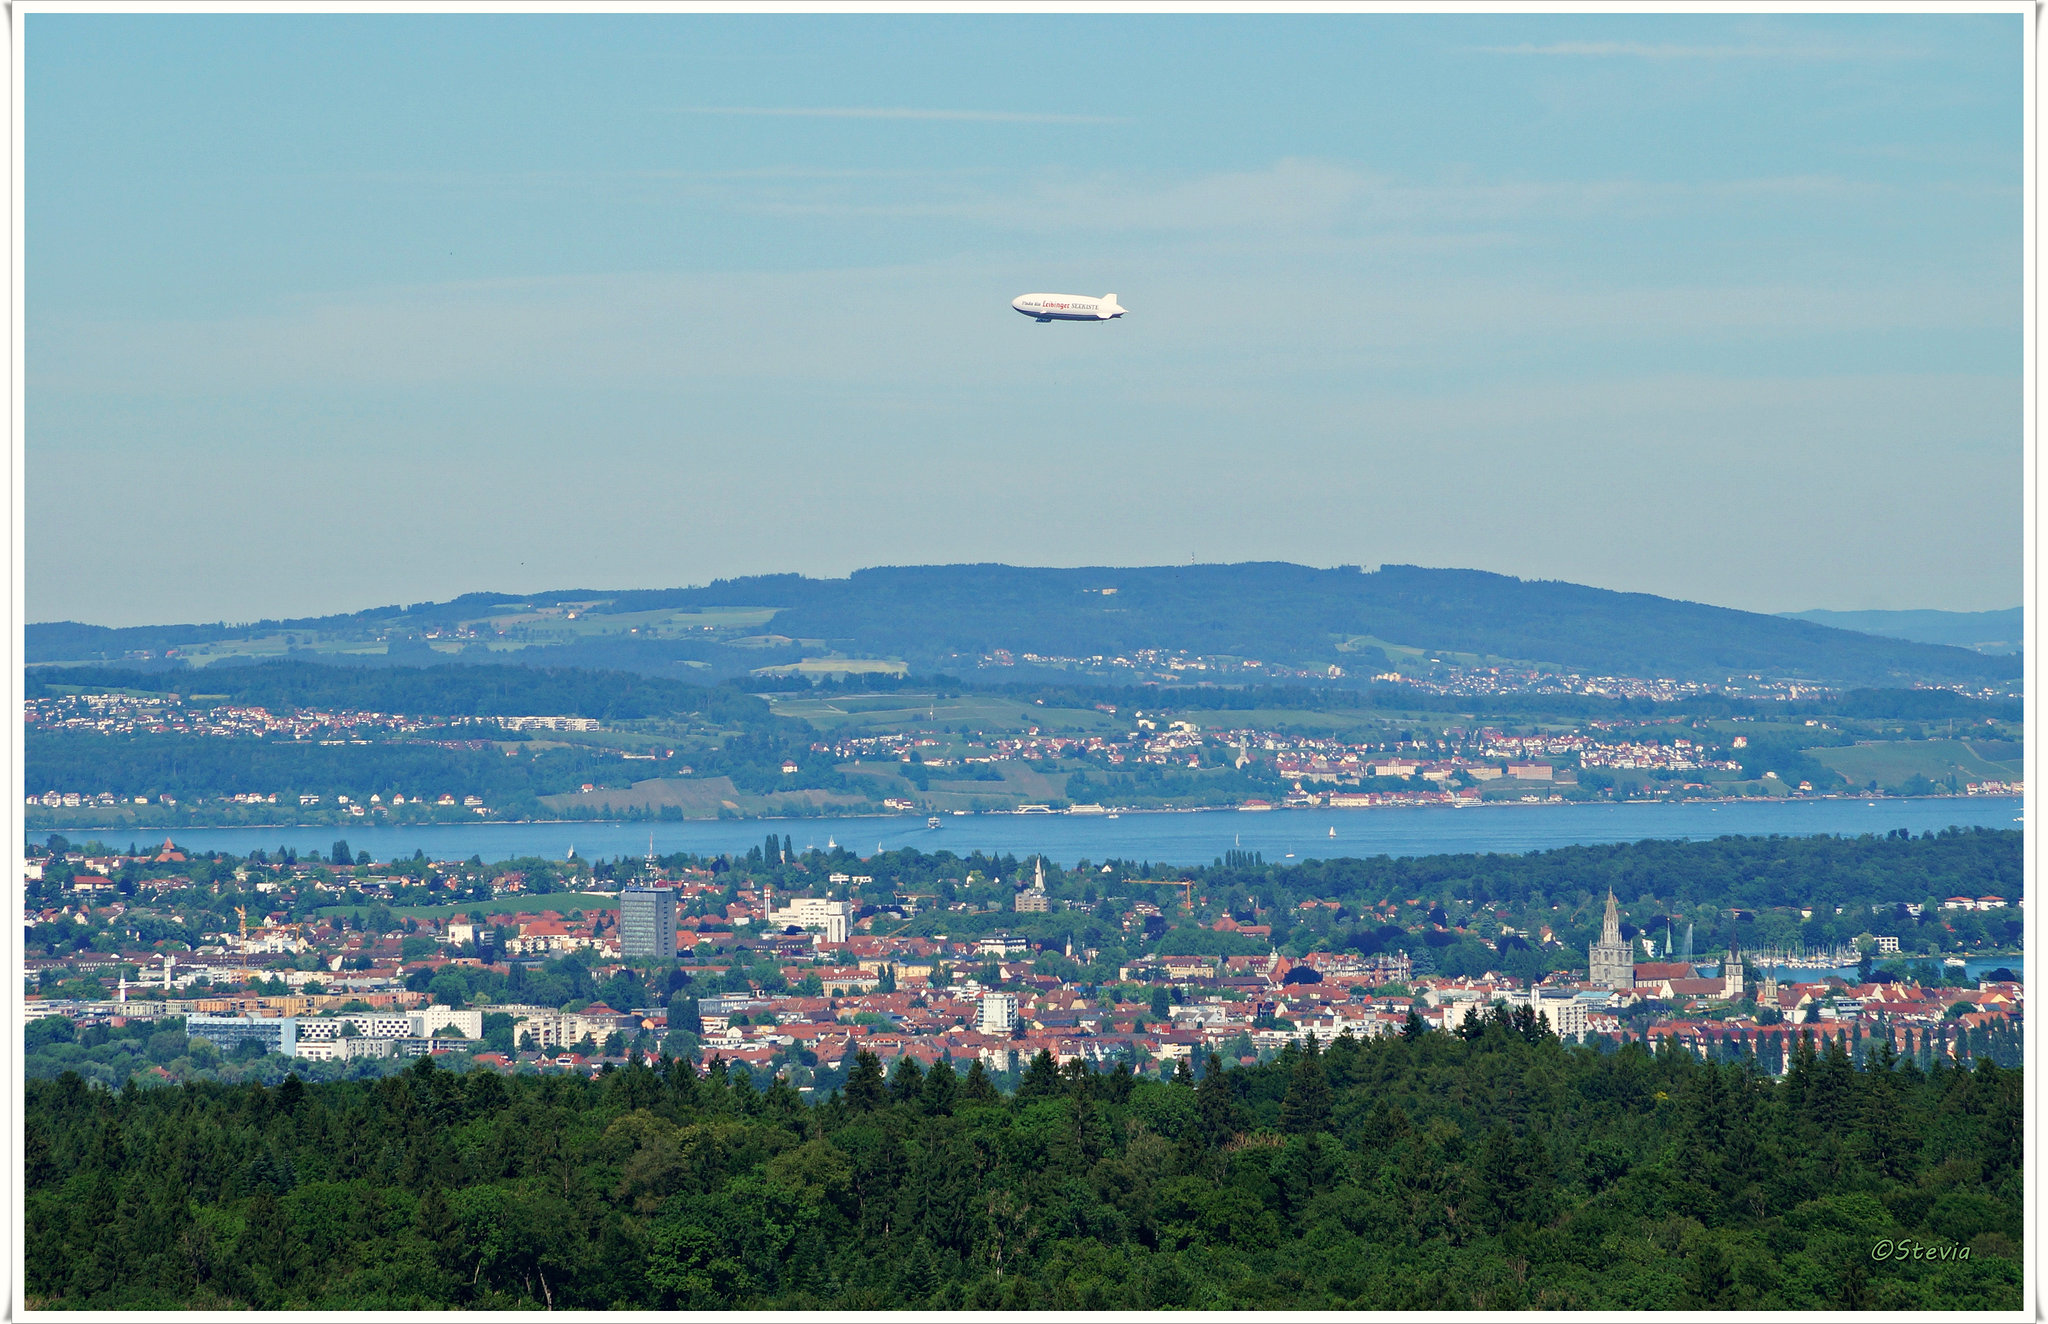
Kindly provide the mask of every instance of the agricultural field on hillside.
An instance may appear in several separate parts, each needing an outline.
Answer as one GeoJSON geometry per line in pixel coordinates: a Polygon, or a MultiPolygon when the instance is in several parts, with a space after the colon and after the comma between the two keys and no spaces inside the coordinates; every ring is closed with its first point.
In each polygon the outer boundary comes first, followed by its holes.
{"type": "Polygon", "coordinates": [[[1996,780],[2017,781],[2024,778],[2024,764],[2011,741],[1918,740],[1863,743],[1813,751],[1812,757],[1838,772],[1856,786],[1863,786],[1874,780],[1881,786],[1897,786],[1916,774],[1936,783],[1953,776],[1966,781],[1996,780]],[[2014,757],[1996,760],[1982,756],[1979,744],[1996,753],[2016,752],[2014,757]]]}
{"type": "Polygon", "coordinates": [[[908,665],[898,660],[865,658],[822,657],[808,658],[795,663],[758,668],[756,674],[768,676],[796,676],[815,677],[851,675],[878,675],[901,676],[907,673],[908,665]]]}
{"type": "Polygon", "coordinates": [[[653,778],[634,783],[630,788],[599,789],[542,797],[540,802],[549,810],[569,817],[610,815],[640,811],[658,814],[672,810],[685,819],[705,819],[735,815],[779,817],[820,813],[829,809],[843,810],[867,804],[864,796],[818,789],[795,789],[762,794],[741,792],[729,776],[693,778],[677,777],[653,778]]]}
{"type": "Polygon", "coordinates": [[[1110,714],[1091,709],[1042,706],[1007,695],[978,692],[945,697],[928,692],[821,696],[764,694],[776,716],[805,721],[821,731],[837,735],[856,734],[852,728],[869,728],[875,731],[968,729],[1010,732],[1034,727],[1066,734],[1101,734],[1129,729],[1129,713],[1110,714]]]}

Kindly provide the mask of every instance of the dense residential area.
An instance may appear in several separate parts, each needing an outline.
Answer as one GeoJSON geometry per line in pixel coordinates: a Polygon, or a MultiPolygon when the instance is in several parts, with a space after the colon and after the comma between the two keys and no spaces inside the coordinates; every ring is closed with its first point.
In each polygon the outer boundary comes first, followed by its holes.
{"type": "Polygon", "coordinates": [[[25,1129],[30,1301],[43,1306],[237,1308],[1851,1308],[2012,1307],[2021,1286],[2020,841],[2016,831],[1671,842],[1488,856],[1269,863],[1241,852],[1199,870],[919,853],[798,852],[773,835],[745,854],[632,860],[371,862],[340,840],[326,856],[190,857],[173,842],[119,854],[55,839],[30,854],[25,1129]]]}
{"type": "Polygon", "coordinates": [[[1574,1043],[1670,1042],[1709,1058],[1750,1057],[1776,1075],[1800,1043],[1841,1039],[1859,1061],[1881,1041],[1920,1063],[1990,1056],[2016,1063],[2022,985],[1994,954],[2018,951],[2021,912],[2016,833],[1956,832],[1918,838],[1643,844],[1505,857],[1320,862],[1277,868],[1246,852],[1193,871],[918,853],[801,852],[774,835],[746,855],[605,861],[370,861],[339,840],[328,857],[189,858],[174,843],[118,855],[53,839],[28,861],[26,1000],[33,1072],[75,1066],[114,1088],[135,1072],[157,1080],[278,1073],[290,1058],[309,1079],[382,1072],[420,1053],[447,1054],[497,1070],[598,1072],[628,1060],[718,1061],[814,1095],[840,1086],[856,1054],[981,1066],[1006,1082],[1038,1056],[1164,1076],[1214,1053],[1228,1063],[1256,1063],[1294,1043],[1460,1029],[1501,1011],[1574,1043]],[[1772,882],[1724,905],[1702,900],[1716,868],[1761,867],[1772,882]],[[1630,882],[1647,859],[1696,882],[1659,897],[1630,882]],[[2001,893],[1945,895],[1943,881],[1996,877],[2001,893]],[[1786,901],[1798,872],[1819,869],[1823,879],[1786,901]],[[1613,902],[1598,879],[1624,880],[1613,902]]]}

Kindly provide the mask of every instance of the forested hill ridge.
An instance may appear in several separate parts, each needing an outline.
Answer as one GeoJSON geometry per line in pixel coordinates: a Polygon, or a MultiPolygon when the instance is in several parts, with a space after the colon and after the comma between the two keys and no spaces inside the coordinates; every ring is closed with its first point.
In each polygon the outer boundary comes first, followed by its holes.
{"type": "Polygon", "coordinates": [[[762,1092],[743,1074],[663,1059],[590,1077],[450,1073],[429,1058],[377,1081],[90,1089],[75,1075],[26,1083],[24,1113],[26,1291],[31,1307],[107,1309],[880,1309],[2017,1310],[2021,1302],[2023,1072],[1991,1063],[1926,1068],[1883,1043],[1859,1063],[1836,1036],[1821,1053],[1801,1042],[1783,1079],[1762,1075],[1753,1057],[1703,1061],[1683,1049],[1565,1047],[1534,1019],[1500,1010],[1453,1033],[1431,1030],[1283,1051],[1274,1061],[1159,1080],[1038,1056],[1007,1097],[981,1071],[900,1059],[892,1078],[864,1051],[842,1091],[810,1103],[780,1078],[762,1092]]]}
{"type": "Polygon", "coordinates": [[[1732,676],[1765,676],[1835,686],[1924,683],[1982,685],[2017,679],[2021,659],[1866,634],[1793,619],[1561,582],[1525,580],[1479,571],[1401,566],[1322,569],[1283,563],[1063,569],[978,565],[870,568],[837,580],[773,574],[668,590],[564,590],[523,596],[493,593],[337,616],[237,625],[106,628],[63,622],[28,626],[28,662],[138,661],[153,664],[286,654],[358,663],[512,660],[708,676],[737,674],[825,655],[895,660],[917,671],[967,672],[996,663],[1157,653],[1243,659],[1327,675],[1333,665],[1355,681],[1387,667],[1445,657],[1469,666],[1526,666],[1586,674],[1720,682],[1732,676]]]}
{"type": "Polygon", "coordinates": [[[1324,570],[1282,563],[1244,565],[1065,570],[978,566],[882,568],[857,572],[845,581],[805,581],[806,595],[774,620],[779,631],[949,657],[996,650],[1102,654],[1150,648],[1308,663],[1347,660],[1337,646],[1362,640],[1603,674],[1711,679],[1751,672],[1845,683],[1918,676],[1934,679],[1988,678],[2019,674],[2013,663],[1747,612],[1553,581],[1529,581],[1478,571],[1396,566],[1324,570]]]}

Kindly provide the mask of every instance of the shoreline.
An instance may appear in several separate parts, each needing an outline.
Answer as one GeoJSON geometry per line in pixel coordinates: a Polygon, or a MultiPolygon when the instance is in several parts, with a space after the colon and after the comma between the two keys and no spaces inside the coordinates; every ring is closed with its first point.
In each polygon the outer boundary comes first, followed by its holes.
{"type": "Polygon", "coordinates": [[[1647,806],[1794,804],[1864,801],[1870,804],[1951,800],[1978,803],[2005,800],[2025,803],[2025,794],[1988,795],[1850,795],[1690,797],[1682,799],[1649,799],[1558,801],[1498,800],[1456,805],[1439,803],[1331,806],[1231,805],[1115,808],[1101,814],[1075,814],[1070,811],[1024,812],[1015,809],[932,813],[923,811],[775,816],[764,815],[671,819],[615,817],[597,818],[510,818],[441,822],[378,823],[365,818],[344,823],[320,821],[140,826],[135,824],[95,824],[24,826],[24,833],[113,832],[195,832],[317,829],[346,831],[351,828],[381,830],[490,828],[520,826],[593,826],[737,823],[799,823],[829,820],[904,821],[935,817],[943,821],[955,818],[1103,819],[1128,816],[1251,812],[1311,812],[1364,813],[1388,810],[1554,809],[1647,806]]]}

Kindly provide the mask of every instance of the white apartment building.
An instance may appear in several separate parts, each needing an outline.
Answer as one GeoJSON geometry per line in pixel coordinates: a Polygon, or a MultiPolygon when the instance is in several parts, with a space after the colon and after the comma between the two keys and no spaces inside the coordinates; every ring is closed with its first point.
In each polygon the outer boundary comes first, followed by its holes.
{"type": "Polygon", "coordinates": [[[1536,988],[1526,992],[1507,991],[1496,995],[1510,1007],[1532,1006],[1538,1019],[1545,1023],[1553,1034],[1568,1041],[1587,1032],[1589,1028],[1588,1006],[1573,992],[1536,988]]]}
{"type": "Polygon", "coordinates": [[[819,933],[825,943],[843,943],[848,935],[854,908],[851,902],[820,898],[792,897],[784,908],[771,911],[767,918],[772,930],[779,932],[792,927],[819,933]]]}
{"type": "Polygon", "coordinates": [[[600,1046],[611,1033],[630,1023],[630,1018],[615,1015],[585,1016],[579,1013],[540,1011],[526,1014],[515,1013],[514,1040],[516,1045],[522,1037],[530,1033],[540,1048],[571,1047],[587,1035],[600,1046]]]}
{"type": "Polygon", "coordinates": [[[996,1036],[1008,1036],[1017,1024],[1018,1000],[1014,994],[992,993],[982,994],[977,1029],[982,1034],[996,1036]]]}
{"type": "Polygon", "coordinates": [[[300,1042],[326,1043],[343,1041],[343,1026],[352,1026],[359,1037],[370,1039],[429,1038],[438,1030],[451,1025],[469,1039],[481,1039],[483,1010],[479,1008],[455,1008],[434,1005],[407,1012],[348,1013],[334,1017],[299,1018],[297,1036],[300,1042]]]}
{"type": "Polygon", "coordinates": [[[568,731],[595,731],[601,729],[598,719],[564,716],[510,716],[497,718],[497,723],[506,729],[515,731],[533,729],[568,731]]]}
{"type": "Polygon", "coordinates": [[[390,1056],[397,1037],[360,1037],[317,1039],[301,1038],[295,1046],[295,1057],[311,1060],[326,1060],[366,1058],[385,1058],[390,1056]]]}
{"type": "Polygon", "coordinates": [[[437,1031],[445,1027],[453,1027],[470,1039],[481,1039],[483,1009],[474,1007],[460,1009],[434,1004],[406,1013],[413,1037],[430,1037],[437,1031]]]}

